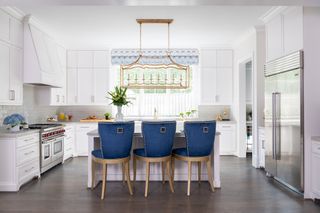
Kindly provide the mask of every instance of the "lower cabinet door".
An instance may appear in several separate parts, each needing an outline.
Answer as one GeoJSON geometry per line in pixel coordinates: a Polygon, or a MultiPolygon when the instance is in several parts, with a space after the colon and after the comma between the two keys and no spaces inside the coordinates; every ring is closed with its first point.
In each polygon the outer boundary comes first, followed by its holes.
{"type": "Polygon", "coordinates": [[[88,137],[87,133],[95,129],[97,129],[97,124],[85,124],[83,125],[78,125],[76,129],[76,152],[78,156],[88,156],[88,137]]]}
{"type": "Polygon", "coordinates": [[[313,153],[312,156],[312,190],[316,198],[320,199],[320,180],[319,182],[320,174],[320,155],[318,154],[313,153]]]}
{"type": "Polygon", "coordinates": [[[40,174],[40,170],[39,172],[40,167],[40,163],[38,158],[30,162],[28,162],[19,167],[18,168],[18,177],[20,185],[21,185],[26,182],[33,178],[35,176],[40,174]]]}
{"type": "Polygon", "coordinates": [[[217,131],[220,132],[220,154],[223,155],[235,155],[237,147],[236,142],[235,128],[234,125],[220,125],[217,127],[217,131]]]}

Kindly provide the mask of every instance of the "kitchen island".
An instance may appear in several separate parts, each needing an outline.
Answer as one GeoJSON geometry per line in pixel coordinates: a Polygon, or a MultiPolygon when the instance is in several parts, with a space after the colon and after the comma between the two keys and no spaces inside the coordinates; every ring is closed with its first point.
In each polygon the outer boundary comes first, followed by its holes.
{"type": "MultiPolygon", "coordinates": [[[[216,131],[216,135],[213,150],[211,161],[212,161],[212,167],[215,188],[220,188],[220,144],[219,137],[220,133],[216,131]]],[[[88,133],[88,174],[87,187],[90,188],[92,183],[91,168],[91,151],[100,148],[100,141],[98,131],[97,129],[88,133]]],[[[188,176],[188,172],[187,163],[179,161],[175,161],[175,181],[186,181],[188,176]]],[[[107,180],[119,181],[122,180],[122,170],[121,165],[108,165],[107,174],[107,180]]],[[[135,129],[133,141],[132,149],[139,148],[143,148],[143,143],[141,129],[141,122],[135,122],[135,129]]],[[[183,127],[182,125],[177,125],[177,131],[175,137],[174,148],[183,147],[185,146],[185,136],[183,132],[182,133],[183,127]]],[[[162,180],[161,168],[161,164],[151,164],[150,171],[150,181],[158,181],[162,180]]],[[[137,172],[136,181],[145,180],[145,165],[143,162],[137,161],[137,172]]],[[[100,165],[96,165],[96,179],[95,186],[101,179],[102,170],[100,165]]],[[[197,168],[197,164],[192,164],[192,180],[198,180],[197,168]]],[[[202,171],[201,180],[207,180],[207,175],[206,171],[205,164],[202,164],[202,171]]],[[[133,170],[130,171],[131,179],[133,179],[133,170]]],[[[132,169],[132,160],[129,165],[132,169]]]]}

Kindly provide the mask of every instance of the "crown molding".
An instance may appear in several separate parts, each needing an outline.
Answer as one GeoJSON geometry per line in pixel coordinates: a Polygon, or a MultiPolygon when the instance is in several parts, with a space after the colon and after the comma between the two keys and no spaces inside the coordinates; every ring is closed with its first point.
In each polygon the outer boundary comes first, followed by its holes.
{"type": "Polygon", "coordinates": [[[15,18],[21,21],[23,21],[24,18],[26,14],[21,10],[16,7],[6,6],[5,7],[1,7],[2,11],[3,10],[10,15],[15,18]]]}
{"type": "Polygon", "coordinates": [[[258,25],[254,26],[254,27],[257,33],[258,32],[264,32],[265,30],[265,25],[258,25]]]}
{"type": "Polygon", "coordinates": [[[260,17],[259,18],[263,23],[267,23],[268,22],[273,18],[278,15],[282,12],[288,8],[288,6],[275,6],[277,7],[273,7],[270,9],[264,14],[260,17]]]}

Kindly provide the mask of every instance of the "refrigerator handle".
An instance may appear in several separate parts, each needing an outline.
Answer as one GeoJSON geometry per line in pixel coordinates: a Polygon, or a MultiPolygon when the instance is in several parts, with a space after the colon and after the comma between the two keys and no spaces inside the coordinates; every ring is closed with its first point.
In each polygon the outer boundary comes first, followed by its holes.
{"type": "Polygon", "coordinates": [[[275,129],[276,125],[276,98],[275,93],[272,93],[272,159],[277,159],[275,158],[276,156],[276,149],[275,151],[276,147],[275,145],[276,139],[276,127],[275,129]]]}
{"type": "Polygon", "coordinates": [[[276,112],[275,117],[275,148],[276,146],[275,151],[276,160],[281,160],[281,134],[281,127],[279,123],[280,117],[280,99],[281,93],[277,92],[275,94],[275,108],[276,112]]]}

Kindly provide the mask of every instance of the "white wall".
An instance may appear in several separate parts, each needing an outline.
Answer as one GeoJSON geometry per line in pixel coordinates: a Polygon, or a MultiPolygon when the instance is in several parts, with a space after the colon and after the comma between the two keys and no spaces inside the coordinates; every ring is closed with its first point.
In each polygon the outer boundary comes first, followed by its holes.
{"type": "Polygon", "coordinates": [[[241,85],[240,82],[245,82],[245,78],[246,78],[244,66],[248,59],[252,59],[255,51],[255,46],[256,36],[253,30],[250,35],[237,44],[234,49],[234,98],[233,109],[234,117],[237,122],[237,136],[238,146],[237,148],[239,157],[246,157],[246,131],[245,122],[246,120],[245,101],[240,103],[240,100],[245,100],[246,90],[245,85],[241,85]],[[240,73],[242,71],[244,72],[241,76],[240,73]]]}
{"type": "Polygon", "coordinates": [[[320,135],[320,98],[318,94],[320,88],[319,84],[320,74],[320,62],[319,58],[320,54],[320,7],[310,8],[312,7],[305,7],[303,13],[303,27],[304,25],[303,34],[304,56],[304,123],[305,155],[305,198],[310,198],[311,196],[311,136],[316,136],[320,135]]]}

